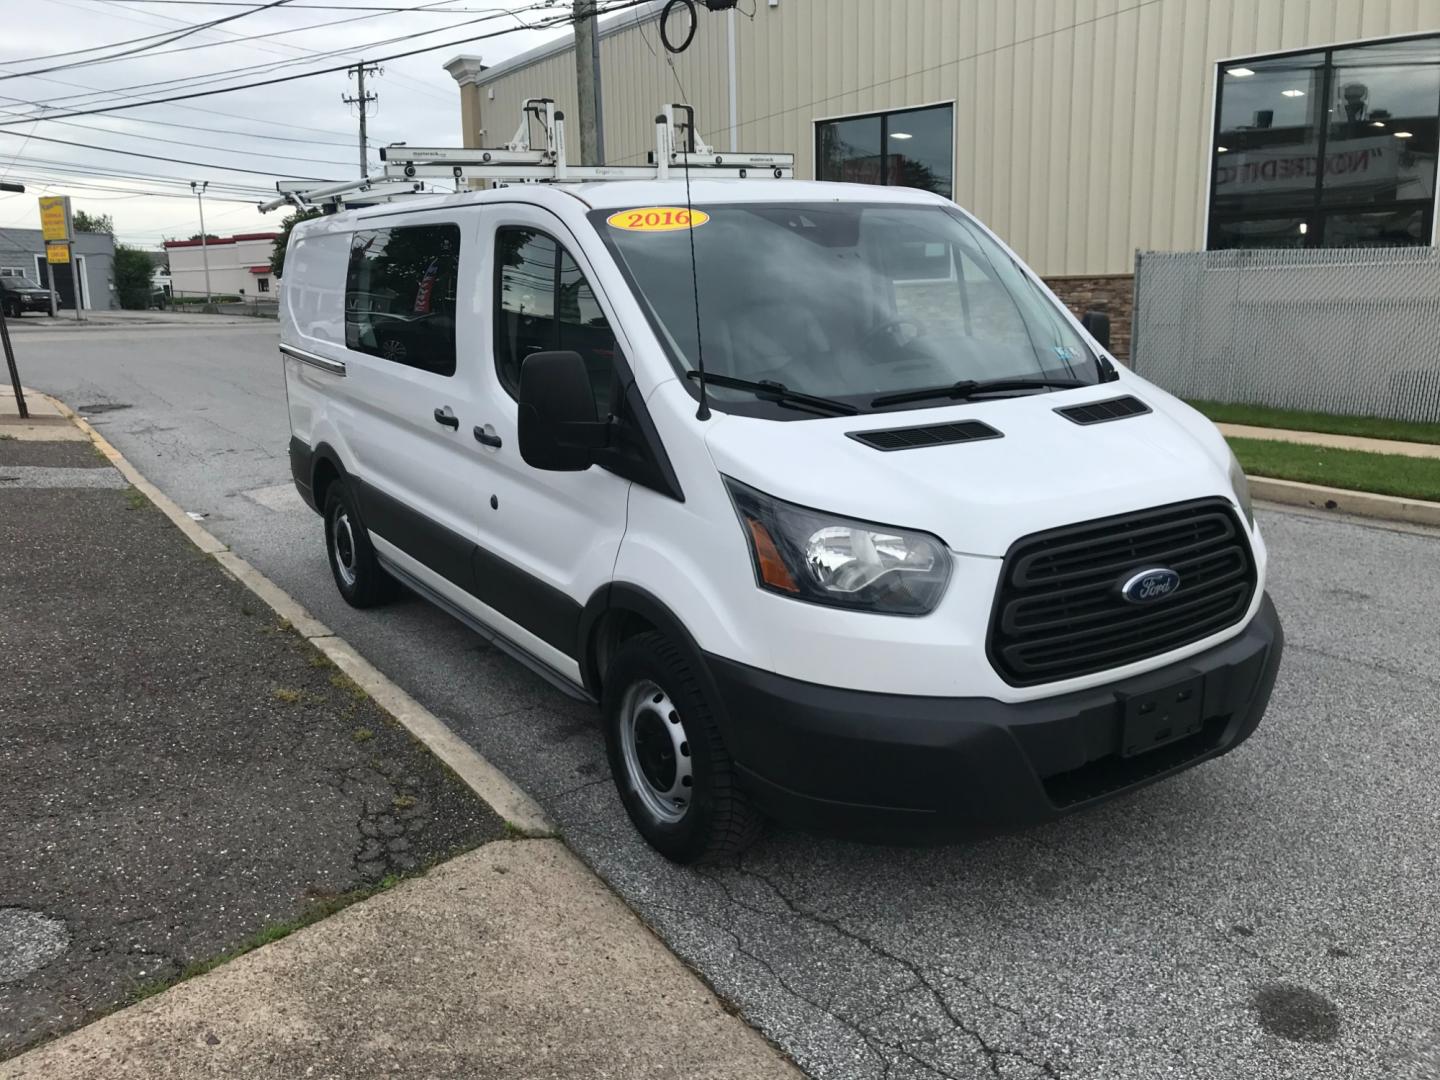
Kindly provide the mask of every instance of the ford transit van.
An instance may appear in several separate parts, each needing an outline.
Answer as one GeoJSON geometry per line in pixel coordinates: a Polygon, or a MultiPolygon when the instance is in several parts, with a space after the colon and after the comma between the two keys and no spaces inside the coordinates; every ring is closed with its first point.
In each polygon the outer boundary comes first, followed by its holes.
{"type": "Polygon", "coordinates": [[[1261,722],[1281,658],[1283,632],[1265,589],[1267,556],[1240,467],[1210,421],[1115,362],[1105,347],[993,233],[949,200],[917,190],[752,178],[528,184],[351,209],[297,224],[289,241],[280,311],[295,485],[319,515],[336,588],[356,608],[381,604],[402,586],[431,601],[569,694],[599,704],[617,791],[638,831],[667,857],[688,862],[743,849],[767,818],[855,835],[923,839],[1044,822],[1159,780],[1237,748],[1261,722]]]}

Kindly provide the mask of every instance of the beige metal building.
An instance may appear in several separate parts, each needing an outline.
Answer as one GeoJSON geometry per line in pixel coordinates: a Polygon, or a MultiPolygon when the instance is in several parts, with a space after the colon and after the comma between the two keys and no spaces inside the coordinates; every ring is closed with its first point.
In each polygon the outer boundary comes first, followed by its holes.
{"type": "MultiPolygon", "coordinates": [[[[693,44],[674,57],[661,45],[659,20],[666,0],[656,0],[601,20],[604,144],[608,163],[639,162],[653,142],[653,117],[664,102],[685,100],[697,107],[699,129],[716,148],[796,152],[798,176],[922,185],[951,196],[990,225],[1077,307],[1110,306],[1123,347],[1135,251],[1248,246],[1353,246],[1434,243],[1440,52],[1440,36],[1440,0],[742,0],[733,10],[713,12],[700,0],[693,44]]],[[[503,144],[513,134],[524,99],[551,96],[573,118],[576,98],[573,43],[568,37],[489,67],[477,56],[459,56],[445,65],[460,86],[463,139],[467,146],[503,144]]]]}

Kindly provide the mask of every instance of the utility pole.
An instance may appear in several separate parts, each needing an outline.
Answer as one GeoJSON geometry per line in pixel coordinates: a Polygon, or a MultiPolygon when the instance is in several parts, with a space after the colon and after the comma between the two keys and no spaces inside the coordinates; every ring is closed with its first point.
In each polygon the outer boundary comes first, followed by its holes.
{"type": "Polygon", "coordinates": [[[378,96],[365,90],[365,80],[367,73],[383,74],[383,70],[379,65],[362,61],[353,67],[347,69],[347,74],[357,77],[357,92],[356,96],[342,95],[342,102],[357,105],[359,121],[359,145],[360,177],[364,178],[368,176],[367,153],[367,114],[369,102],[378,101],[378,96]]]}
{"type": "Polygon", "coordinates": [[[208,185],[208,181],[199,182],[191,181],[191,186],[196,195],[199,207],[200,231],[207,308],[212,305],[209,267],[208,262],[208,239],[205,226],[203,211],[203,195],[208,185]]]}
{"type": "Polygon", "coordinates": [[[602,84],[595,0],[574,0],[573,9],[577,79],[577,96],[579,104],[582,165],[603,165],[605,161],[603,137],[602,84]]]}

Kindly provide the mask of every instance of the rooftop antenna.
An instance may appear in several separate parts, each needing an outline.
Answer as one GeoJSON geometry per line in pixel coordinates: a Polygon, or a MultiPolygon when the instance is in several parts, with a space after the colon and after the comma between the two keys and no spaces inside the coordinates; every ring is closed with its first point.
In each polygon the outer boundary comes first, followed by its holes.
{"type": "Polygon", "coordinates": [[[694,121],[694,109],[688,105],[672,104],[665,115],[657,117],[657,123],[663,123],[671,133],[672,143],[670,148],[673,154],[674,110],[683,109],[686,115],[684,173],[688,236],[692,276],[692,289],[695,313],[699,402],[696,415],[696,420],[705,421],[710,419],[703,353],[703,342],[698,281],[698,262],[696,254],[694,218],[690,179],[690,156],[696,153],[694,121]]]}

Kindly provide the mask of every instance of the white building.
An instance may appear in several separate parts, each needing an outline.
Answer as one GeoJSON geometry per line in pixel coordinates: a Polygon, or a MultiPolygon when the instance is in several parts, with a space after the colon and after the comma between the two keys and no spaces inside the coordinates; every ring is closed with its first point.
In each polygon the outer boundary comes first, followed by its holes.
{"type": "Polygon", "coordinates": [[[205,262],[209,267],[209,291],[212,296],[262,296],[276,292],[277,282],[270,269],[270,260],[275,239],[281,235],[278,231],[242,234],[210,240],[202,247],[200,240],[168,241],[164,244],[169,260],[172,289],[175,297],[202,296],[206,293],[205,262]]]}

